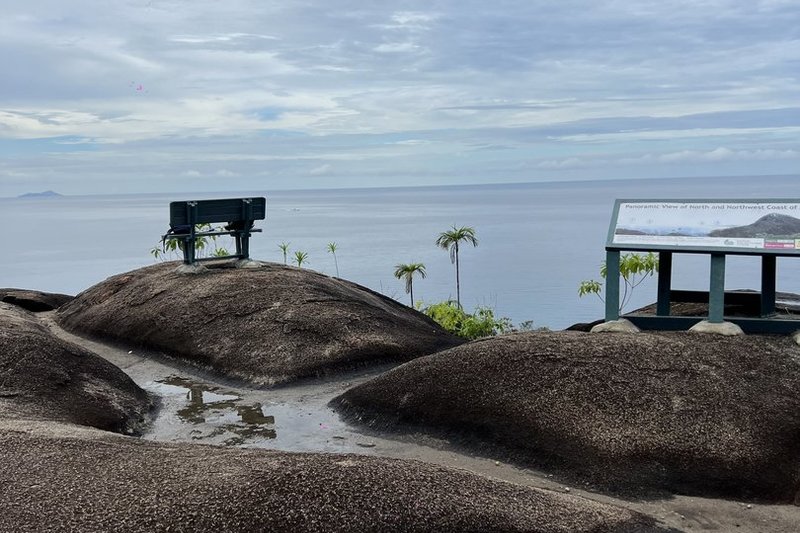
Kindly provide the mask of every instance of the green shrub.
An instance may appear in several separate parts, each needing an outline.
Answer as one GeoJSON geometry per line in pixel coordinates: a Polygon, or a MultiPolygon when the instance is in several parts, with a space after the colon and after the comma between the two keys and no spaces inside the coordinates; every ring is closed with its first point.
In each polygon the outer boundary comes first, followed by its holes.
{"type": "Polygon", "coordinates": [[[479,306],[472,315],[468,313],[458,306],[457,302],[451,301],[445,301],[422,308],[422,312],[431,318],[443,328],[449,332],[467,339],[474,339],[491,336],[512,330],[511,320],[505,317],[495,318],[493,310],[487,307],[479,306]]]}

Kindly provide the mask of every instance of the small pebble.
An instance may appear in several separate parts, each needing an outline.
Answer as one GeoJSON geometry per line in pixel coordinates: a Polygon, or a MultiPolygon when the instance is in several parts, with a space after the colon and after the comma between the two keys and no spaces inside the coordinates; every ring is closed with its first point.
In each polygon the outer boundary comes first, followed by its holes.
{"type": "Polygon", "coordinates": [[[499,467],[500,463],[499,461],[495,461],[494,463],[497,467],[498,465],[499,467]]]}
{"type": "Polygon", "coordinates": [[[376,446],[375,443],[371,442],[360,442],[356,443],[358,446],[367,448],[371,448],[376,446]]]}

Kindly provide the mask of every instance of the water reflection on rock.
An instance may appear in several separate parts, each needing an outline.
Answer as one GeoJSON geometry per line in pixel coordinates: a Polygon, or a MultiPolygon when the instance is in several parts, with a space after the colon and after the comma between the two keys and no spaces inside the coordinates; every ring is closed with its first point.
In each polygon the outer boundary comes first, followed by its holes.
{"type": "Polygon", "coordinates": [[[198,425],[191,433],[191,438],[195,440],[211,439],[216,440],[222,439],[224,445],[241,445],[253,440],[277,438],[274,428],[274,416],[264,415],[261,402],[243,406],[240,396],[220,392],[218,387],[192,381],[181,376],[170,376],[164,379],[154,382],[156,392],[169,394],[185,393],[188,403],[183,407],[177,410],[176,414],[182,422],[198,425]]]}

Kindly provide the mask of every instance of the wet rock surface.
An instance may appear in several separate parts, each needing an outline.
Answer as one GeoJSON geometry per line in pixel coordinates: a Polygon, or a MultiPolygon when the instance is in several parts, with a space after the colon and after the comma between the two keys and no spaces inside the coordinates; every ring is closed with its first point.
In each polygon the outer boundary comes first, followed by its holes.
{"type": "Polygon", "coordinates": [[[54,310],[73,299],[73,296],[57,293],[48,293],[32,290],[8,288],[0,288],[0,301],[14,305],[32,312],[41,312],[54,310]]]}
{"type": "Polygon", "coordinates": [[[536,332],[509,335],[478,341],[410,362],[345,392],[331,403],[349,418],[384,429],[424,428],[464,437],[470,446],[509,451],[518,461],[545,467],[572,480],[597,484],[598,488],[641,496],[651,491],[665,490],[700,495],[718,495],[787,502],[794,501],[800,487],[800,348],[789,337],[765,336],[727,337],[673,333],[649,333],[602,335],[569,332],[548,333],[536,332]]]}
{"type": "Polygon", "coordinates": [[[58,311],[58,321],[66,329],[120,342],[161,350],[229,376],[261,385],[271,385],[387,360],[403,361],[461,344],[461,340],[447,333],[427,317],[391,299],[347,281],[329,277],[309,270],[269,263],[259,268],[237,269],[211,265],[204,274],[182,275],[175,273],[176,263],[164,263],[112,277],[82,293],[58,311]]]}
{"type": "Polygon", "coordinates": [[[0,416],[28,417],[69,422],[117,432],[136,432],[142,425],[152,404],[146,392],[139,387],[121,370],[105,360],[84,349],[57,338],[29,312],[6,303],[0,303],[0,416]]]}
{"type": "Polygon", "coordinates": [[[662,532],[653,519],[629,510],[562,494],[495,481],[463,471],[412,461],[351,455],[303,454],[180,444],[158,444],[65,425],[0,420],[0,446],[4,451],[4,468],[0,470],[0,530],[25,532],[56,531],[109,531],[132,532],[170,531],[283,532],[435,531],[580,532],[662,532]]]}

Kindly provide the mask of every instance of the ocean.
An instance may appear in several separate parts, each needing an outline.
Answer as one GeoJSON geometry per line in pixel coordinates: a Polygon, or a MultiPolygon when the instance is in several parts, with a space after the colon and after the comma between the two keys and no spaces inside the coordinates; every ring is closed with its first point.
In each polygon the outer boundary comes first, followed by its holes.
{"type": "MultiPolygon", "coordinates": [[[[290,242],[290,258],[296,250],[309,254],[303,267],[336,276],[336,266],[327,244],[334,242],[340,276],[408,304],[403,283],[392,275],[398,263],[420,262],[426,264],[427,278],[414,278],[414,299],[429,303],[455,298],[455,273],[447,252],[434,245],[437,235],[453,226],[473,226],[480,245],[461,248],[461,302],[467,310],[484,305],[517,324],[531,320],[534,327],[562,328],[603,317],[603,303],[594,296],[577,297],[580,280],[598,278],[613,204],[616,198],[726,198],[730,199],[795,198],[800,176],[651,179],[467,186],[276,191],[264,190],[210,193],[66,196],[53,198],[0,198],[0,225],[4,233],[0,264],[0,286],[75,294],[115,274],[152,264],[157,260],[150,254],[167,228],[169,201],[257,195],[267,197],[267,219],[256,225],[264,230],[251,238],[251,257],[258,260],[284,262],[279,243],[290,242]]],[[[709,274],[708,255],[675,255],[673,288],[707,290],[709,274]]],[[[760,264],[757,258],[729,257],[725,288],[759,288],[760,264]]],[[[778,290],[800,293],[800,276],[793,258],[778,258],[778,290]]],[[[655,278],[638,287],[627,310],[655,301],[655,278]]]]}

